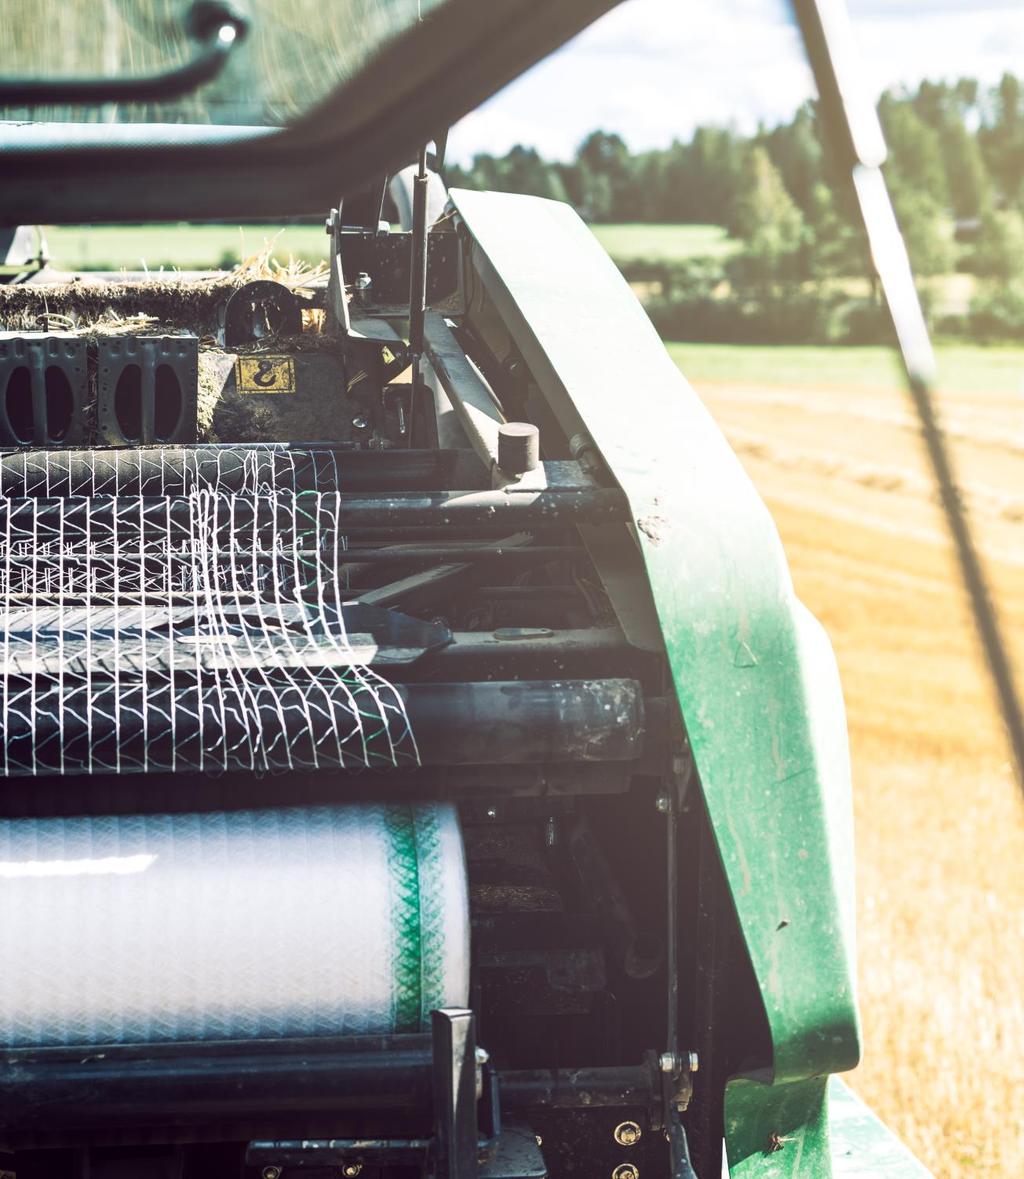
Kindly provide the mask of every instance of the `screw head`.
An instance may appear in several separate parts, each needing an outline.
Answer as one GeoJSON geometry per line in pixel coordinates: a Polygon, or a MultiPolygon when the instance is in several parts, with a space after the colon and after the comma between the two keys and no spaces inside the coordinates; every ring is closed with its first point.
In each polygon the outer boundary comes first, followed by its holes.
{"type": "Polygon", "coordinates": [[[352,419],[351,424],[353,428],[360,431],[368,428],[369,423],[365,417],[361,416],[357,416],[352,419]]]}
{"type": "Polygon", "coordinates": [[[636,1166],[630,1163],[624,1163],[616,1167],[612,1173],[612,1179],[639,1179],[640,1172],[636,1166]]]}
{"type": "Polygon", "coordinates": [[[362,1169],[362,1164],[358,1162],[352,1162],[342,1165],[342,1175],[347,1179],[354,1179],[361,1174],[362,1169]]]}
{"type": "Polygon", "coordinates": [[[263,1167],[261,1174],[263,1179],[280,1179],[282,1170],[279,1166],[271,1165],[263,1167]]]}
{"type": "Polygon", "coordinates": [[[614,1128],[613,1136],[617,1144],[624,1147],[629,1147],[635,1145],[641,1137],[642,1131],[638,1123],[631,1121],[624,1121],[614,1128]]]}

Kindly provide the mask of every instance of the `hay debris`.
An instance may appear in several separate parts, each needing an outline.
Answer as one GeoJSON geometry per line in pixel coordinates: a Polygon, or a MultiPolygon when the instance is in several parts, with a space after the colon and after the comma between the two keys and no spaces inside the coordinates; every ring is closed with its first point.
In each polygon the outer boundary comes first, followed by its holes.
{"type": "Polygon", "coordinates": [[[69,282],[0,286],[0,325],[6,332],[71,332],[92,336],[145,332],[190,332],[201,337],[217,334],[223,305],[236,289],[256,279],[271,279],[289,287],[304,302],[303,321],[315,330],[322,321],[323,291],[314,285],[326,272],[326,263],[315,268],[292,258],[284,265],[269,257],[272,243],[229,272],[216,272],[198,279],[176,279],[171,276],[153,276],[137,281],[92,283],[75,279],[69,282]]]}

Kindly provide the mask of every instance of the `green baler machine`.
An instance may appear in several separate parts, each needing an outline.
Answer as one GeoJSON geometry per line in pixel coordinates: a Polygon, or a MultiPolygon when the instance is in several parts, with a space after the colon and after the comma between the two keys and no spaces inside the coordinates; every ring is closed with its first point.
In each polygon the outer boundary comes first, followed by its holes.
{"type": "MultiPolygon", "coordinates": [[[[6,224],[289,218],[329,212],[323,272],[77,276],[9,257],[0,308],[0,591],[3,597],[0,930],[12,966],[0,988],[0,1139],[18,1176],[292,1175],[649,1179],[653,1176],[915,1176],[926,1172],[836,1076],[858,1064],[851,791],[843,697],[828,637],[795,595],[774,523],[728,444],[667,353],[632,291],[577,214],[551,200],[445,189],[436,171],[445,126],[611,6],[606,0],[469,2],[295,8],[302,22],[266,0],[249,13],[201,0],[179,30],[166,3],[108,15],[129,42],[171,27],[170,64],[133,78],[62,76],[32,64],[44,41],[27,9],[17,42],[31,68],[0,83],[0,106],[48,116],[0,125],[6,224]],[[275,66],[261,95],[246,45],[292,70],[301,36],[332,62],[307,108],[283,127],[198,122],[202,95],[274,104],[275,66]],[[117,102],[122,122],[78,120],[117,102]],[[405,229],[382,219],[387,192],[405,229]]],[[[879,229],[879,157],[835,65],[835,8],[796,5],[841,158],[851,166],[886,289],[905,297],[904,274],[879,229]]],[[[916,377],[926,356],[905,298],[898,324],[916,377]]],[[[86,44],[85,26],[69,16],[66,45],[86,44]]]]}

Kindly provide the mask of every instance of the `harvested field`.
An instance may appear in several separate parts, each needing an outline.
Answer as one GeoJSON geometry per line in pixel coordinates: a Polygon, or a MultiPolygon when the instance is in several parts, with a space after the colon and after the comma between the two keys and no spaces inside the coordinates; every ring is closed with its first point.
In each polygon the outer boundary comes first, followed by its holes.
{"type": "MultiPolygon", "coordinates": [[[[1024,811],[1011,776],[1005,745],[908,404],[881,353],[819,350],[725,349],[670,345],[670,350],[725,430],[775,516],[801,597],[826,625],[836,648],[846,696],[853,757],[857,844],[860,989],[865,1045],[864,1062],[852,1077],[854,1086],[940,1177],[1016,1174],[1024,1151],[1021,1093],[1024,1081],[1024,811]]],[[[1024,352],[959,349],[943,358],[942,401],[967,497],[1022,676],[1024,654],[1024,352]]]]}

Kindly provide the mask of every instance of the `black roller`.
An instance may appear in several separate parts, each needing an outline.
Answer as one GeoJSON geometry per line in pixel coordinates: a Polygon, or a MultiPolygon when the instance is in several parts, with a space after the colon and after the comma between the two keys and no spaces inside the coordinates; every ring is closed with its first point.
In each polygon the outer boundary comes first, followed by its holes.
{"type": "MultiPolygon", "coordinates": [[[[6,1136],[33,1134],[51,1142],[106,1130],[165,1127],[154,1139],[174,1141],[182,1126],[257,1118],[272,1123],[300,1113],[303,1118],[370,1111],[378,1115],[401,1114],[406,1129],[428,1129],[432,1090],[431,1037],[410,1035],[393,1037],[204,1043],[81,1049],[17,1050],[0,1054],[0,1130],[6,1136]]],[[[635,1066],[505,1072],[498,1077],[502,1108],[512,1111],[551,1109],[634,1108],[655,1110],[660,1100],[658,1075],[648,1063],[635,1066]]]]}
{"type": "Polygon", "coordinates": [[[172,677],[147,667],[148,680],[123,675],[119,683],[99,675],[29,680],[5,679],[0,740],[4,776],[269,770],[414,766],[417,761],[426,766],[505,765],[632,761],[643,755],[645,734],[644,701],[638,682],[626,679],[389,685],[331,668],[265,666],[238,672],[229,679],[215,671],[172,677]]]}
{"type": "Polygon", "coordinates": [[[449,486],[457,471],[461,476],[467,466],[456,452],[447,450],[358,450],[345,445],[296,445],[277,443],[172,447],[95,448],[87,450],[34,449],[0,452],[0,495],[7,498],[56,498],[72,496],[184,496],[200,489],[228,494],[251,493],[260,488],[277,491],[405,491],[449,486]]]}
{"type": "MultiPolygon", "coordinates": [[[[590,489],[528,491],[524,490],[405,492],[375,495],[300,493],[293,498],[261,495],[226,497],[220,505],[212,494],[203,511],[223,521],[225,529],[274,532],[282,528],[325,528],[333,524],[347,531],[362,529],[464,527],[513,531],[577,522],[597,523],[628,520],[628,505],[620,490],[590,489]]],[[[41,498],[0,500],[0,522],[13,533],[26,533],[42,541],[65,543],[89,529],[98,537],[109,533],[116,522],[120,530],[139,528],[156,538],[178,529],[188,530],[197,508],[189,497],[148,497],[103,495],[88,499],[41,498]]]]}

